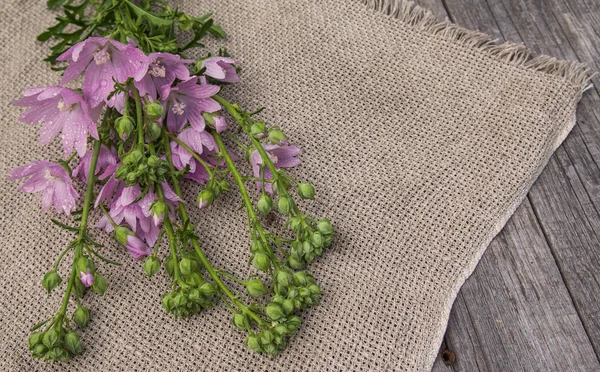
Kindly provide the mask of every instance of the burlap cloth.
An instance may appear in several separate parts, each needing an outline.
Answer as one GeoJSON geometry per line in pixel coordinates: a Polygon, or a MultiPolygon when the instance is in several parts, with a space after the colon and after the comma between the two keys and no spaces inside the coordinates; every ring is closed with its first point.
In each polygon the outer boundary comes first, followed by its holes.
{"type": "MultiPolygon", "coordinates": [[[[316,202],[305,205],[313,214],[331,218],[338,232],[335,245],[310,267],[324,290],[321,305],[303,314],[306,321],[285,352],[274,360],[253,354],[243,346],[243,335],[229,324],[229,312],[222,304],[190,319],[176,320],[166,315],[159,305],[160,294],[169,286],[166,277],[146,279],[140,264],[135,262],[101,230],[94,235],[107,244],[104,254],[126,264],[121,267],[101,266],[112,284],[104,299],[92,294],[85,299],[93,314],[92,324],[82,333],[86,353],[66,364],[33,361],[26,347],[27,328],[58,310],[61,293],[46,297],[39,281],[72,236],[48,222],[50,215],[41,211],[39,195],[22,194],[7,178],[8,169],[41,158],[58,159],[61,153],[57,145],[42,149],[37,143],[37,128],[16,122],[20,110],[8,104],[28,87],[57,84],[60,76],[41,61],[48,49],[35,41],[35,36],[51,24],[54,15],[44,9],[44,1],[4,0],[0,12],[1,71],[0,184],[2,191],[0,206],[0,369],[9,371],[58,369],[99,370],[428,370],[435,359],[455,296],[489,243],[512,214],[552,154],[575,123],[575,108],[587,79],[584,67],[543,57],[532,59],[523,47],[512,45],[496,47],[482,35],[437,22],[423,11],[395,1],[376,1],[366,5],[357,0],[331,1],[310,0],[184,1],[177,4],[183,9],[198,15],[210,10],[231,37],[224,45],[243,63],[242,84],[225,89],[224,96],[241,101],[248,108],[267,106],[266,118],[284,128],[293,142],[303,149],[303,164],[294,174],[315,183],[318,193],[316,202]]],[[[203,219],[198,232],[212,261],[243,276],[252,271],[245,266],[249,253],[245,218],[233,191],[228,198],[200,213],[192,206],[194,218],[203,219]]],[[[188,200],[193,200],[198,188],[188,187],[188,200]]]]}

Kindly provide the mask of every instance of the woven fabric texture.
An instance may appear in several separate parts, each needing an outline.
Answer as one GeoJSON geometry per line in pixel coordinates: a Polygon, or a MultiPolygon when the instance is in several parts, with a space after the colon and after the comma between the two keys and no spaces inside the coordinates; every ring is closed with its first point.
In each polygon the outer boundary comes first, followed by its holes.
{"type": "MultiPolygon", "coordinates": [[[[549,159],[575,123],[575,108],[587,79],[585,67],[544,57],[531,58],[521,45],[496,46],[483,35],[445,23],[438,23],[426,11],[401,1],[314,0],[178,1],[179,8],[197,15],[210,11],[230,36],[228,40],[212,46],[224,46],[242,63],[242,83],[225,88],[221,94],[249,108],[267,107],[264,117],[285,129],[292,142],[303,149],[302,164],[293,174],[316,184],[317,200],[304,206],[316,216],[331,218],[337,231],[336,242],[310,269],[323,289],[322,304],[304,313],[305,322],[284,353],[273,360],[252,353],[243,346],[244,336],[229,323],[230,312],[221,304],[189,319],[175,320],[160,309],[160,294],[169,287],[165,274],[148,280],[141,267],[103,231],[94,231],[94,237],[107,245],[103,254],[125,264],[119,267],[100,265],[112,285],[105,296],[89,295],[85,300],[92,312],[92,322],[81,334],[87,352],[67,363],[50,364],[32,359],[26,347],[27,328],[58,310],[61,294],[46,296],[39,281],[72,236],[49,222],[57,215],[41,212],[39,195],[21,194],[17,183],[7,181],[8,169],[42,158],[57,159],[62,155],[57,143],[45,148],[37,145],[38,127],[17,122],[20,110],[7,102],[20,96],[26,87],[58,84],[59,76],[42,60],[49,46],[36,43],[35,36],[52,24],[54,15],[40,1],[6,0],[1,4],[0,53],[3,79],[0,137],[0,304],[0,369],[7,371],[40,370],[257,370],[280,371],[309,370],[388,370],[429,371],[438,352],[455,296],[490,242],[511,215],[549,159]]],[[[192,212],[205,250],[216,265],[243,276],[253,272],[247,265],[249,250],[246,221],[234,189],[208,210],[192,212]]],[[[186,198],[193,201],[199,187],[186,183],[186,198]]]]}

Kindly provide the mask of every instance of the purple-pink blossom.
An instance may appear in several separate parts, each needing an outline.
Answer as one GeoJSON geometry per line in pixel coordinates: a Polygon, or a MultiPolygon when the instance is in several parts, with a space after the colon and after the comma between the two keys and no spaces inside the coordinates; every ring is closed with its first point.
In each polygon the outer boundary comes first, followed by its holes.
{"type": "Polygon", "coordinates": [[[156,100],[163,86],[171,86],[175,79],[184,81],[190,78],[189,71],[186,65],[195,61],[183,59],[180,56],[168,53],[153,53],[148,56],[149,62],[148,70],[142,79],[134,83],[135,87],[139,90],[141,96],[148,95],[152,100],[156,100]]]}
{"type": "MultiPolygon", "coordinates": [[[[99,154],[94,175],[99,175],[99,179],[104,179],[114,173],[116,169],[114,167],[117,163],[117,158],[113,151],[112,151],[102,144],[99,154]]],[[[73,177],[78,177],[85,183],[87,183],[93,152],[87,152],[80,161],[80,162],[73,170],[73,177]]]]}
{"type": "Polygon", "coordinates": [[[91,110],[80,94],[71,89],[55,86],[48,87],[27,89],[23,98],[11,102],[15,105],[30,108],[19,116],[19,120],[31,124],[44,123],[40,131],[40,143],[44,145],[50,143],[60,132],[64,152],[69,155],[75,148],[80,156],[85,155],[88,136],[98,139],[98,134],[95,122],[98,120],[99,110],[91,110]]]}
{"type": "Polygon", "coordinates": [[[215,56],[207,59],[202,62],[202,66],[206,68],[204,74],[218,80],[231,83],[238,82],[239,80],[234,64],[240,64],[236,60],[226,57],[215,56]]]}
{"type": "Polygon", "coordinates": [[[62,166],[56,163],[45,161],[37,161],[30,164],[19,167],[14,169],[9,172],[10,180],[14,180],[29,177],[20,188],[21,191],[31,193],[42,192],[42,208],[47,211],[53,204],[57,212],[63,212],[68,215],[76,209],[76,202],[78,195],[73,187],[71,178],[62,166]]]}
{"type": "Polygon", "coordinates": [[[115,106],[116,96],[108,100],[108,96],[114,89],[114,81],[124,83],[127,79],[132,78],[136,81],[140,81],[144,76],[148,68],[148,58],[143,52],[132,45],[127,45],[114,40],[98,37],[91,37],[76,44],[56,59],[60,61],[69,61],[69,65],[65,71],[60,85],[67,84],[85,71],[83,85],[83,95],[92,107],[97,107],[104,101],[111,107],[115,106]]]}
{"type": "Polygon", "coordinates": [[[197,84],[198,78],[195,76],[172,87],[167,85],[162,88],[160,98],[164,103],[166,113],[167,127],[170,132],[178,132],[188,123],[199,132],[205,129],[205,122],[201,112],[215,112],[221,109],[221,106],[211,97],[219,92],[220,87],[216,85],[206,84],[197,84]]]}
{"type": "MultiPolygon", "coordinates": [[[[201,183],[208,180],[209,176],[203,165],[198,162],[189,151],[172,140],[170,145],[173,156],[173,164],[179,171],[189,165],[189,171],[184,177],[195,181],[201,183]]],[[[210,133],[203,131],[197,131],[192,128],[188,128],[180,133],[177,137],[201,157],[205,162],[210,163],[210,160],[207,155],[215,152],[217,148],[216,142],[210,133]]]]}
{"type": "Polygon", "coordinates": [[[126,243],[125,245],[129,252],[131,256],[135,259],[140,259],[144,257],[149,256],[152,252],[152,250],[145,242],[134,235],[128,235],[126,239],[126,243]]]}
{"type": "Polygon", "coordinates": [[[94,276],[91,272],[89,268],[88,268],[84,274],[84,272],[80,272],[80,279],[84,286],[89,287],[93,285],[94,281],[94,276]]]}
{"type": "MultiPolygon", "coordinates": [[[[301,154],[301,150],[295,146],[286,146],[272,145],[273,144],[263,146],[271,160],[277,169],[294,167],[300,164],[301,160],[295,157],[301,154]]],[[[261,179],[264,173],[264,180],[271,180],[273,176],[269,169],[266,166],[262,167],[263,160],[260,154],[257,150],[254,150],[251,155],[251,161],[254,177],[261,179]]],[[[272,193],[272,184],[265,181],[264,186],[266,192],[272,193]]],[[[257,180],[256,185],[259,192],[262,190],[262,182],[257,180]]]]}

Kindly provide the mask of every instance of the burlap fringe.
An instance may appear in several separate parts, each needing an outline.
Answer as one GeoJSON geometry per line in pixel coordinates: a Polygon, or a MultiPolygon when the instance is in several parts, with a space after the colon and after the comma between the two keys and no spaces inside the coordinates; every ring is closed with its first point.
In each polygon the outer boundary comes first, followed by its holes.
{"type": "Polygon", "coordinates": [[[507,42],[498,45],[498,40],[493,40],[487,35],[483,33],[466,29],[447,21],[439,22],[435,16],[428,10],[416,5],[413,1],[401,0],[361,0],[370,8],[430,33],[443,36],[484,52],[494,58],[503,62],[560,77],[583,90],[589,87],[590,81],[593,75],[588,66],[577,61],[564,61],[545,55],[533,57],[525,45],[507,42]]]}

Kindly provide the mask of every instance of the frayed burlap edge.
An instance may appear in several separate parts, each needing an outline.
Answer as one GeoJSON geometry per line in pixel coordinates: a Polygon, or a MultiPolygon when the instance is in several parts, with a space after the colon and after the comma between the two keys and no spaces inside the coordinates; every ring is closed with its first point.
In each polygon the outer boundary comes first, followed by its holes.
{"type": "MultiPolygon", "coordinates": [[[[500,43],[484,33],[467,29],[447,21],[438,21],[437,17],[430,11],[417,5],[413,1],[401,0],[361,0],[368,8],[386,15],[427,33],[473,49],[499,62],[509,64],[527,70],[542,73],[559,78],[579,90],[579,97],[572,105],[577,105],[582,93],[592,86],[591,80],[597,73],[592,71],[587,65],[578,61],[572,61],[560,60],[554,57],[543,55],[533,57],[530,50],[523,44],[507,42],[500,43]]],[[[422,364],[425,369],[431,370],[439,353],[439,349],[445,334],[450,314],[455,300],[462,286],[474,271],[485,251],[494,238],[502,229],[528,194],[529,187],[524,187],[519,192],[504,214],[498,217],[498,221],[480,243],[476,250],[475,255],[466,265],[449,293],[440,322],[439,331],[431,342],[426,358],[422,364]]],[[[576,124],[576,116],[574,115],[567,126],[559,134],[546,155],[545,160],[539,166],[526,184],[532,185],[546,166],[551,156],[565,139],[576,124]]]]}
{"type": "Polygon", "coordinates": [[[559,77],[582,89],[588,86],[593,75],[588,65],[575,61],[567,61],[544,55],[533,57],[525,45],[516,43],[506,42],[500,44],[497,40],[491,39],[489,35],[477,31],[469,30],[448,21],[439,22],[435,15],[428,10],[417,5],[413,1],[399,0],[360,0],[369,8],[381,12],[388,16],[415,27],[425,32],[442,37],[472,48],[497,60],[505,63],[559,77]]]}

